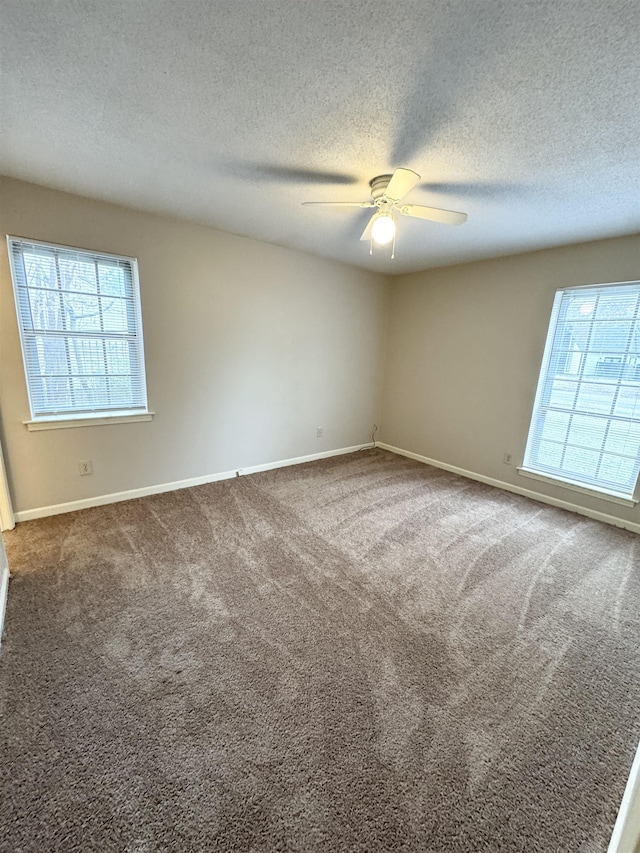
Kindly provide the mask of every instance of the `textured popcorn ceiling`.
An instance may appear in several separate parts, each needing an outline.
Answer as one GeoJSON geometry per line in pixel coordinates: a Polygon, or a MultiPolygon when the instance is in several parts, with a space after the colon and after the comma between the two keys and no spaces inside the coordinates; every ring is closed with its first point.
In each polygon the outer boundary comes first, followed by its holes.
{"type": "Polygon", "coordinates": [[[632,232],[640,228],[638,9],[635,0],[319,0],[181,0],[4,0],[0,3],[2,66],[0,171],[22,179],[150,211],[173,214],[236,233],[391,273],[632,232]],[[367,200],[369,179],[401,165],[424,176],[408,201],[469,212],[469,221],[461,227],[400,219],[395,261],[358,240],[369,211],[302,207],[304,200],[367,200]]]}

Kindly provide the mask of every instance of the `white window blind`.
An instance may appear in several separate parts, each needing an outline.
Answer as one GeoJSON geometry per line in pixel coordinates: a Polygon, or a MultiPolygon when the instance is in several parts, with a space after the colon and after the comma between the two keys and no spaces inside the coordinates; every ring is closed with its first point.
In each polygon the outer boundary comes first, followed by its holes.
{"type": "Polygon", "coordinates": [[[8,244],[32,419],[61,417],[66,415],[123,414],[147,412],[147,403],[137,266],[136,259],[85,251],[9,237],[8,244]]]}
{"type": "Polygon", "coordinates": [[[640,282],[558,290],[555,297],[526,449],[523,470],[546,476],[622,498],[632,498],[640,469],[640,282]]]}

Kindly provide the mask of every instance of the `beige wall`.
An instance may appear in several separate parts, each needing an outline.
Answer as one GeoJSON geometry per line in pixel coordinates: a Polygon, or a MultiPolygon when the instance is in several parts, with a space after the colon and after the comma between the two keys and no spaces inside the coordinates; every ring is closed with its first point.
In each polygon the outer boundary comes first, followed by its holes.
{"type": "Polygon", "coordinates": [[[640,236],[631,236],[428,271],[394,279],[390,286],[390,318],[381,439],[391,445],[524,488],[630,521],[640,522],[640,507],[632,509],[525,478],[514,468],[522,462],[539,371],[555,289],[566,286],[640,279],[640,236]],[[502,463],[505,451],[514,454],[514,467],[502,463]]]}
{"type": "Polygon", "coordinates": [[[640,522],[640,511],[523,478],[514,468],[521,462],[554,292],[558,287],[640,278],[640,237],[626,237],[435,270],[389,280],[340,264],[168,218],[157,217],[8,179],[0,179],[0,227],[3,233],[138,257],[139,265],[150,407],[158,413],[152,422],[29,432],[23,424],[29,413],[5,243],[0,243],[0,405],[2,445],[16,512],[196,477],[366,443],[374,421],[382,425],[378,437],[389,444],[479,474],[628,520],[640,522]],[[80,478],[77,467],[79,459],[92,459],[95,474],[80,478]],[[514,467],[502,462],[505,451],[514,455],[514,467]],[[316,439],[316,426],[324,426],[324,438],[316,439]]]}
{"type": "Polygon", "coordinates": [[[0,406],[3,445],[15,511],[19,511],[195,477],[365,443],[379,417],[378,394],[386,312],[386,286],[384,278],[336,263],[171,219],[157,217],[3,178],[0,183],[0,231],[13,235],[138,257],[150,408],[158,412],[152,422],[29,432],[23,424],[29,412],[5,242],[0,247],[0,406]],[[80,478],[76,462],[91,458],[95,474],[80,478]],[[316,426],[324,426],[324,438],[316,438],[316,426]]]}

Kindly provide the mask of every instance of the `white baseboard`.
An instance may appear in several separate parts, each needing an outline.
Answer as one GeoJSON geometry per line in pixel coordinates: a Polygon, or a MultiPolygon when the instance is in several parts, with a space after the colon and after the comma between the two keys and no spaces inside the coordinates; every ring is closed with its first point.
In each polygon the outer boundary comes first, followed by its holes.
{"type": "Polygon", "coordinates": [[[631,770],[608,849],[608,853],[636,853],[640,848],[640,746],[639,744],[631,770]]]}
{"type": "Polygon", "coordinates": [[[378,441],[375,445],[380,448],[462,476],[480,482],[550,505],[571,511],[640,534],[640,523],[625,520],[618,517],[580,506],[573,503],[536,492],[490,477],[433,459],[378,441]]]}
{"type": "Polygon", "coordinates": [[[160,484],[52,505],[15,512],[15,521],[20,522],[128,500],[233,478],[239,476],[244,476],[273,469],[295,465],[317,460],[351,453],[372,446],[371,442],[361,445],[316,453],[300,457],[270,462],[248,467],[183,480],[160,484]]]}
{"type": "Polygon", "coordinates": [[[9,578],[10,576],[9,569],[5,559],[1,572],[0,579],[0,644],[1,644],[4,627],[4,623],[8,593],[9,578]]]}

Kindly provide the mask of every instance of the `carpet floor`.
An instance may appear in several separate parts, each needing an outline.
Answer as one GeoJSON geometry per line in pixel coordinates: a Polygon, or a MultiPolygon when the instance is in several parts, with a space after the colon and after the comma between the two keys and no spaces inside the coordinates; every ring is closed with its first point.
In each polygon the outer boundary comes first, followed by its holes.
{"type": "Polygon", "coordinates": [[[12,573],[0,670],[0,820],[1,851],[127,851],[354,851],[533,851],[599,853],[606,850],[640,734],[640,540],[636,535],[377,450],[373,450],[21,524],[5,538],[12,573]]]}

